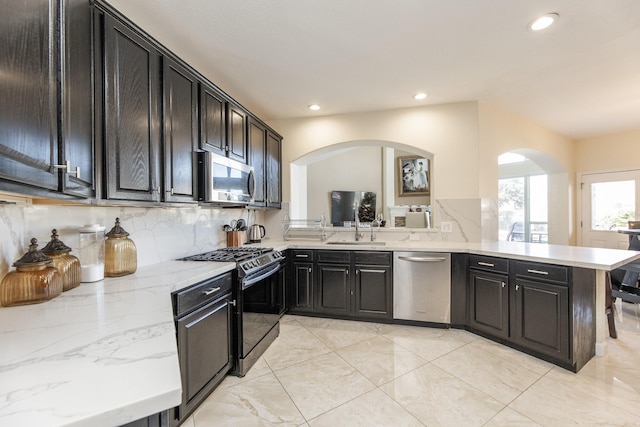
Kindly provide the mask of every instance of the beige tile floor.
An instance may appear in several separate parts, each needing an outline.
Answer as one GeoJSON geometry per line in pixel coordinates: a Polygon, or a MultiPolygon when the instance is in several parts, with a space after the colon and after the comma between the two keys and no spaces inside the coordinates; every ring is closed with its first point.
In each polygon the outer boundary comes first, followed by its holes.
{"type": "Polygon", "coordinates": [[[281,334],[244,378],[228,377],[183,425],[187,427],[224,426],[306,426],[310,427],[395,426],[640,426],[640,306],[617,301],[616,305],[619,340],[607,340],[607,356],[593,358],[577,375],[465,331],[449,330],[292,316],[284,316],[281,322],[281,334]]]}

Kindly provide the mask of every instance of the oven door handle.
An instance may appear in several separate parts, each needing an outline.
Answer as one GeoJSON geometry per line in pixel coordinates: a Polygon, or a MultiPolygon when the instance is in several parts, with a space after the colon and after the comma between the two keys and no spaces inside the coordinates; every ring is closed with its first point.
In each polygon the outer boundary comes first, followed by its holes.
{"type": "Polygon", "coordinates": [[[281,264],[279,263],[274,266],[275,267],[270,267],[266,272],[256,277],[249,277],[249,279],[242,279],[242,289],[244,290],[253,285],[265,279],[278,272],[281,268],[281,264]]]}

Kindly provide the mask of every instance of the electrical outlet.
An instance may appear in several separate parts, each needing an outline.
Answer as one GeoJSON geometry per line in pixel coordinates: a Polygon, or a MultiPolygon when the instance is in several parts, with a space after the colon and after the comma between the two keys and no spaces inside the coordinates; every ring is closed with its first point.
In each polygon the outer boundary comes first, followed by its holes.
{"type": "Polygon", "coordinates": [[[452,222],[444,221],[442,221],[441,224],[441,232],[445,232],[448,233],[452,232],[452,222]]]}
{"type": "Polygon", "coordinates": [[[410,233],[409,238],[410,241],[418,241],[419,239],[419,235],[415,233],[410,233]]]}

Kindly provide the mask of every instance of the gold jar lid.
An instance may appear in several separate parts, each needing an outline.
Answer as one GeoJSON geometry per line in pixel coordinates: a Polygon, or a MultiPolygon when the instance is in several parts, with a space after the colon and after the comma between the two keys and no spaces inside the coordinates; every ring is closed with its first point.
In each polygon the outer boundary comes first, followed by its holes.
{"type": "Polygon", "coordinates": [[[24,254],[21,258],[13,263],[13,266],[18,268],[23,267],[45,266],[46,265],[52,263],[53,260],[45,255],[42,251],[37,249],[38,248],[37,239],[32,237],[28,252],[24,254]]]}
{"type": "Polygon", "coordinates": [[[121,227],[119,218],[116,218],[115,225],[107,234],[106,232],[106,236],[112,238],[118,238],[125,237],[129,235],[129,233],[121,227]]]}
{"type": "Polygon", "coordinates": [[[58,255],[71,252],[71,248],[67,246],[60,240],[59,241],[59,236],[57,230],[53,229],[52,231],[51,240],[42,250],[43,253],[47,255],[58,255]]]}

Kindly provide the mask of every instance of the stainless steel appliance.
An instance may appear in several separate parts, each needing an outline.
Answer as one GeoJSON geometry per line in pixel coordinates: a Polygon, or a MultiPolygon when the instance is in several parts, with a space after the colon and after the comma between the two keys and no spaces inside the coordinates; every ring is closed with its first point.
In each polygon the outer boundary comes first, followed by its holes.
{"type": "Polygon", "coordinates": [[[451,258],[449,253],[413,252],[394,252],[394,263],[393,267],[394,275],[394,300],[393,319],[399,319],[428,322],[433,323],[450,324],[451,302],[451,258]]]}
{"type": "Polygon", "coordinates": [[[255,186],[256,185],[253,167],[247,165],[220,155],[209,152],[198,152],[198,187],[199,189],[198,200],[202,202],[230,206],[244,206],[253,201],[255,186]]]}
{"type": "Polygon", "coordinates": [[[234,364],[233,373],[243,377],[250,368],[279,334],[279,320],[285,309],[284,300],[284,272],[285,258],[283,254],[270,248],[244,247],[224,248],[214,251],[185,258],[185,260],[204,261],[236,261],[235,278],[233,288],[233,296],[235,301],[234,320],[234,364]]]}
{"type": "Polygon", "coordinates": [[[228,272],[173,293],[172,297],[176,327],[176,332],[182,381],[182,403],[174,409],[167,411],[169,426],[177,425],[189,415],[213,390],[223,379],[233,366],[232,308],[233,274],[228,272]]]}
{"type": "Polygon", "coordinates": [[[254,224],[250,226],[249,231],[249,241],[252,243],[259,243],[263,237],[265,237],[266,232],[265,227],[259,224],[254,224]]]}

